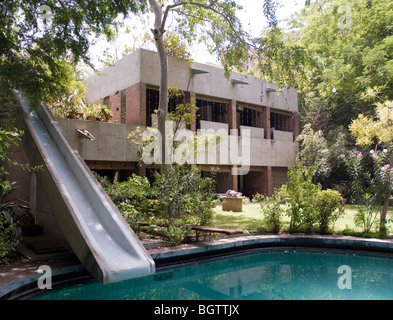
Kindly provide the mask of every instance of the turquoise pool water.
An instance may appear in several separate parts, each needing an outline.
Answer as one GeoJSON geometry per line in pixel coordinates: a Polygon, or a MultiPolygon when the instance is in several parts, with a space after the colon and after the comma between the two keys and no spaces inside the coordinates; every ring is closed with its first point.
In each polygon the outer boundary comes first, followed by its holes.
{"type": "Polygon", "coordinates": [[[393,260],[386,258],[347,254],[283,251],[281,252],[255,252],[163,269],[158,271],[155,275],[114,284],[104,285],[96,282],[77,285],[60,290],[50,290],[45,294],[35,298],[37,300],[209,300],[298,300],[302,299],[315,300],[322,299],[326,300],[349,299],[393,299],[393,260]]]}

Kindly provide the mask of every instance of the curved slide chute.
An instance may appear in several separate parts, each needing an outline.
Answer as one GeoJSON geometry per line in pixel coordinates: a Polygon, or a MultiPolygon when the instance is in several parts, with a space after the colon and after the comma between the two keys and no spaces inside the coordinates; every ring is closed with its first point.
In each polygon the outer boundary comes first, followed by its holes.
{"type": "Polygon", "coordinates": [[[24,113],[25,137],[25,149],[31,165],[43,165],[43,170],[36,174],[40,186],[44,188],[55,219],[74,252],[86,269],[99,281],[103,283],[112,283],[153,274],[155,270],[155,263],[133,231],[121,215],[118,210],[84,162],[77,151],[72,148],[64,133],[62,128],[44,104],[38,112],[30,110],[29,103],[21,93],[15,92],[24,113]]]}

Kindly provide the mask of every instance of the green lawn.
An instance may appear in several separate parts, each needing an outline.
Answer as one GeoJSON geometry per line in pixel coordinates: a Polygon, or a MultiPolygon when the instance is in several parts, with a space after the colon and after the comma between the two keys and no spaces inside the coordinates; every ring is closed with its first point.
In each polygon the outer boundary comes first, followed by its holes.
{"type": "MultiPolygon", "coordinates": [[[[243,212],[228,212],[222,211],[222,206],[218,206],[214,209],[215,213],[215,217],[213,223],[214,227],[238,229],[245,229],[249,231],[255,230],[260,231],[264,230],[263,216],[261,212],[259,204],[243,204],[243,212]]],[[[345,205],[345,212],[344,216],[338,219],[334,227],[334,233],[345,234],[352,234],[361,233],[362,229],[354,225],[354,216],[357,211],[357,206],[353,205],[345,205]]],[[[283,215],[283,229],[284,231],[289,229],[289,217],[283,215]]],[[[389,208],[387,219],[393,219],[393,208],[389,208]]],[[[387,225],[388,227],[388,232],[393,232],[393,224],[391,223],[387,225]]]]}

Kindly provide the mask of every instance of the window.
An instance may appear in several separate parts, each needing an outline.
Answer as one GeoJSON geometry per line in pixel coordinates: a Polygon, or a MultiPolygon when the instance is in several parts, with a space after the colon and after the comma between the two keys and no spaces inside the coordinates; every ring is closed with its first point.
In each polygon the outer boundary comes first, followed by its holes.
{"type": "Polygon", "coordinates": [[[127,116],[127,92],[126,90],[122,90],[121,93],[121,122],[122,124],[126,124],[127,116]]]}
{"type": "Polygon", "coordinates": [[[155,113],[155,110],[158,110],[159,104],[159,91],[157,90],[151,89],[147,89],[146,92],[146,125],[150,127],[152,126],[152,119],[151,115],[155,113]]]}
{"type": "Polygon", "coordinates": [[[226,103],[213,102],[199,99],[197,99],[196,104],[198,108],[197,117],[197,128],[200,129],[200,120],[208,121],[224,123],[228,123],[227,107],[226,103]]]}
{"type": "Polygon", "coordinates": [[[240,106],[239,105],[237,113],[238,125],[247,126],[251,127],[262,128],[262,115],[259,111],[244,107],[240,106]]]}
{"type": "Polygon", "coordinates": [[[291,117],[290,115],[286,115],[284,114],[271,112],[271,117],[270,115],[271,123],[271,128],[273,128],[276,130],[292,132],[291,123],[291,117]]]}
{"type": "MultiPolygon", "coordinates": [[[[146,125],[148,126],[152,126],[152,119],[151,115],[154,114],[159,107],[159,90],[153,89],[147,89],[146,92],[146,117],[147,121],[146,125]]],[[[168,100],[168,113],[174,112],[176,109],[177,104],[184,103],[184,98],[174,99],[173,98],[168,100]]]]}

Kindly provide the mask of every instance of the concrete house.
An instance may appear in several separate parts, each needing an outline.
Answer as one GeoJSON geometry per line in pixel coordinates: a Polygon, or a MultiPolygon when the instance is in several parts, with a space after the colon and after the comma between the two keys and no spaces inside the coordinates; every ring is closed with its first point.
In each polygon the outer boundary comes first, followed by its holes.
{"type": "MultiPolygon", "coordinates": [[[[210,161],[208,157],[197,163],[207,175],[213,165],[219,168],[217,176],[217,193],[223,193],[230,189],[238,190],[247,196],[258,192],[271,195],[273,190],[286,182],[287,168],[294,163],[298,150],[298,143],[294,141],[298,133],[298,114],[297,91],[293,88],[286,88],[277,94],[275,84],[270,84],[266,81],[239,73],[232,73],[230,79],[225,78],[223,69],[215,66],[197,63],[190,65],[185,61],[169,57],[169,86],[178,88],[184,92],[186,102],[195,99],[198,108],[196,120],[188,129],[194,131],[212,129],[238,135],[237,140],[241,145],[245,138],[242,132],[247,129],[250,148],[250,161],[247,174],[240,175],[232,174],[238,165],[230,161],[218,162],[210,161]]],[[[160,73],[158,53],[141,49],[125,57],[114,65],[87,79],[88,91],[86,97],[88,103],[98,102],[102,99],[106,105],[110,105],[113,112],[114,123],[104,123],[65,119],[58,119],[70,140],[91,169],[117,171],[123,179],[132,173],[147,175],[154,167],[138,166],[137,148],[126,137],[137,127],[151,126],[154,121],[154,112],[158,107],[158,100],[160,73]],[[96,139],[90,139],[81,133],[86,130],[96,139]]]]}

